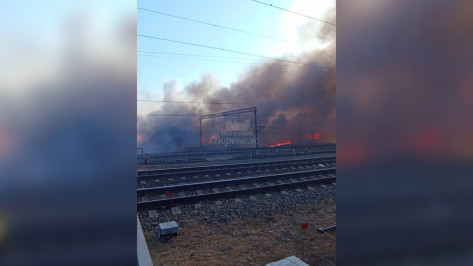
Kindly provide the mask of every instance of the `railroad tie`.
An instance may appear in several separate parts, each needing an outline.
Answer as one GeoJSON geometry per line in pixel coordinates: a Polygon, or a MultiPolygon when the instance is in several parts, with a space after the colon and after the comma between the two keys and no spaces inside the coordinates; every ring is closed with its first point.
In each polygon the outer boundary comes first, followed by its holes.
{"type": "Polygon", "coordinates": [[[182,211],[177,207],[172,207],[171,210],[173,215],[176,215],[174,216],[182,214],[182,211]]]}
{"type": "Polygon", "coordinates": [[[149,218],[157,218],[159,217],[157,211],[155,210],[149,210],[148,212],[149,218]]]}

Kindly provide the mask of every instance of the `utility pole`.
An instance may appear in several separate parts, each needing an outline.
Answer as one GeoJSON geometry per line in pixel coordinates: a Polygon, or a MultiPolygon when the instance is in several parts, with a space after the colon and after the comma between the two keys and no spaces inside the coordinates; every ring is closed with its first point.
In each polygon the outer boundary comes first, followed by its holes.
{"type": "Polygon", "coordinates": [[[257,121],[256,113],[256,109],[255,107],[254,113],[254,117],[255,123],[254,121],[255,127],[255,132],[256,144],[256,148],[258,148],[258,136],[257,121]]]}
{"type": "Polygon", "coordinates": [[[199,120],[200,124],[200,147],[202,150],[203,146],[203,142],[202,129],[202,111],[200,111],[201,113],[199,120]]]}

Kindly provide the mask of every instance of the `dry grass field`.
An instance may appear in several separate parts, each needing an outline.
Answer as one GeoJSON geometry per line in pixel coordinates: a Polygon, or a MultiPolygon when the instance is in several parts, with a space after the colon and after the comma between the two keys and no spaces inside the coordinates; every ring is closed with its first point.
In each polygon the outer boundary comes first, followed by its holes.
{"type": "Polygon", "coordinates": [[[213,224],[195,219],[179,221],[180,235],[165,239],[157,239],[153,232],[147,231],[145,235],[152,259],[155,265],[262,265],[294,255],[311,265],[335,265],[336,239],[335,233],[317,234],[316,228],[334,224],[336,220],[336,207],[334,199],[329,199],[328,203],[314,204],[294,210],[288,210],[284,213],[279,213],[272,216],[270,220],[266,218],[232,216],[226,223],[213,224]],[[300,225],[304,222],[310,224],[304,235],[300,225]],[[303,238],[305,244],[303,256],[303,238]]]}

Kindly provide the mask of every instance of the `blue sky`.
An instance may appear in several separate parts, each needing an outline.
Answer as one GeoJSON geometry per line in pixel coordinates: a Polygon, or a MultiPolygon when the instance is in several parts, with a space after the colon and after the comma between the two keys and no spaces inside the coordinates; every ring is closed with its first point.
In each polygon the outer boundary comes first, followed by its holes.
{"type": "MultiPolygon", "coordinates": [[[[183,20],[137,9],[137,33],[140,34],[234,50],[274,57],[278,57],[288,54],[297,54],[304,50],[323,49],[324,44],[316,42],[306,43],[299,39],[298,28],[310,19],[248,0],[201,0],[197,1],[183,0],[164,1],[148,0],[139,0],[137,6],[143,8],[250,32],[261,34],[296,43],[303,43],[305,46],[267,39],[216,27],[183,20]]],[[[242,75],[249,66],[261,62],[261,58],[237,54],[216,50],[145,38],[137,36],[137,76],[138,99],[157,100],[163,100],[162,88],[165,81],[176,80],[179,88],[183,88],[188,84],[199,80],[203,73],[210,72],[220,85],[228,87],[242,75]]],[[[314,17],[323,17],[328,8],[335,6],[335,0],[319,0],[315,1],[299,0],[262,0],[266,2],[314,17]]],[[[150,111],[149,106],[157,103],[150,103],[138,102],[138,114],[143,114],[150,111]]]]}

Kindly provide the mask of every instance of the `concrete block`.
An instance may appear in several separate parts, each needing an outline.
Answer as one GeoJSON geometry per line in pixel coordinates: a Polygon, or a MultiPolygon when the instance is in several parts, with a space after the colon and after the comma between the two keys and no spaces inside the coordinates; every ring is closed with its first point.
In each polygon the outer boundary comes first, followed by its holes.
{"type": "Polygon", "coordinates": [[[165,235],[173,234],[177,234],[178,232],[178,226],[176,222],[174,221],[170,221],[172,222],[160,223],[158,227],[157,234],[158,238],[165,235]]]}

